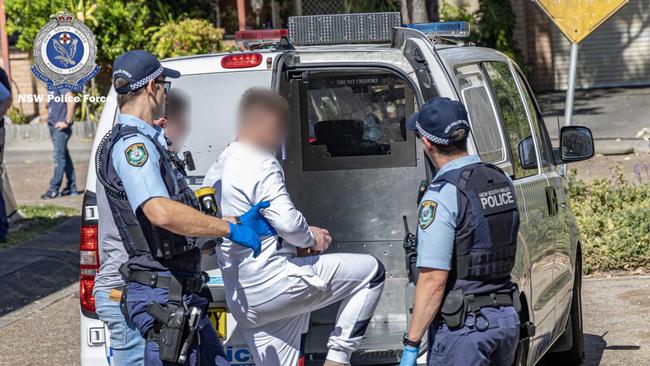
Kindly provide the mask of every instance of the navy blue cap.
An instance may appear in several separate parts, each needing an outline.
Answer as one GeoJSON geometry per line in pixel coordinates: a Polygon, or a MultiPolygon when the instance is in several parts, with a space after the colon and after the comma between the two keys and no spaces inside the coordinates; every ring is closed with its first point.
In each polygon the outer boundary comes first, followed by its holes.
{"type": "Polygon", "coordinates": [[[114,81],[117,77],[130,81],[127,85],[115,90],[119,94],[125,94],[131,91],[135,91],[145,86],[148,82],[157,78],[161,75],[170,78],[177,78],[181,75],[178,71],[166,68],[164,68],[155,56],[148,52],[143,50],[128,51],[117,57],[113,64],[113,72],[112,76],[114,81]]]}
{"type": "Polygon", "coordinates": [[[441,145],[449,145],[454,142],[451,138],[452,133],[463,128],[466,132],[470,132],[470,126],[466,109],[463,104],[457,101],[453,101],[448,98],[440,97],[434,97],[425,103],[419,112],[413,113],[408,119],[406,123],[406,128],[415,131],[433,143],[441,145]]]}

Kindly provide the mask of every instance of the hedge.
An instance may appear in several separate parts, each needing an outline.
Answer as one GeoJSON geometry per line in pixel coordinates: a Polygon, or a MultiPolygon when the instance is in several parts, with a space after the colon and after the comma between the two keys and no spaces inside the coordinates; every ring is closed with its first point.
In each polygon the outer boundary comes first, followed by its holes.
{"type": "Polygon", "coordinates": [[[625,178],[620,167],[616,167],[610,178],[601,178],[588,182],[577,179],[575,170],[570,172],[568,181],[571,207],[575,215],[581,235],[585,274],[598,272],[646,270],[650,269],[650,183],[635,183],[625,178]]]}

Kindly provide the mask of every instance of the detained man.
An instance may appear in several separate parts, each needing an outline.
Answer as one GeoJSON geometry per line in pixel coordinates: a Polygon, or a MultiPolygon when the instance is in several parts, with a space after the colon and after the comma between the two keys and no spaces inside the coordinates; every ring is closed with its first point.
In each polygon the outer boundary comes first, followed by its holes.
{"type": "Polygon", "coordinates": [[[383,264],[372,256],[359,254],[320,254],[327,250],[333,238],[326,229],[309,226],[305,217],[294,207],[285,186],[283,169],[274,154],[280,147],[285,136],[288,107],[285,99],[270,90],[250,89],[243,96],[239,106],[239,128],[237,140],[228,146],[208,171],[204,183],[215,187],[224,215],[240,215],[259,202],[269,201],[271,205],[262,212],[264,216],[277,232],[277,236],[263,237],[261,255],[254,257],[252,251],[237,246],[227,240],[216,250],[224,281],[228,306],[236,320],[258,366],[298,365],[303,335],[307,332],[311,312],[340,301],[335,328],[329,336],[326,366],[350,364],[350,355],[359,345],[381,296],[385,276],[383,264]]]}

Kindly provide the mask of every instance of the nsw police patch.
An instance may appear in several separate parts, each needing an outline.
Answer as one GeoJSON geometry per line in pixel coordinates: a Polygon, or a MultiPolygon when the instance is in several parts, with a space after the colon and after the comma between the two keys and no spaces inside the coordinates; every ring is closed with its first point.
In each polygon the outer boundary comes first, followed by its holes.
{"type": "Polygon", "coordinates": [[[143,165],[147,161],[148,157],[148,153],[144,144],[142,143],[134,143],[128,147],[125,151],[126,158],[128,163],[133,166],[139,167],[143,165]]]}
{"type": "Polygon", "coordinates": [[[422,229],[426,229],[434,221],[436,212],[437,204],[436,202],[430,200],[426,200],[421,203],[419,209],[419,213],[418,218],[419,224],[422,229]]]}

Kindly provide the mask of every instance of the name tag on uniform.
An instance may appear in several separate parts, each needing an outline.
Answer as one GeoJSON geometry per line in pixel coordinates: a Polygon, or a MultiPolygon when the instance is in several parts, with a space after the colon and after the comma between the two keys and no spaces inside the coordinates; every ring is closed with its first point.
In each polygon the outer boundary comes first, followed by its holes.
{"type": "Polygon", "coordinates": [[[509,183],[505,182],[491,185],[482,190],[477,190],[478,199],[485,216],[517,208],[515,193],[509,183]]]}

